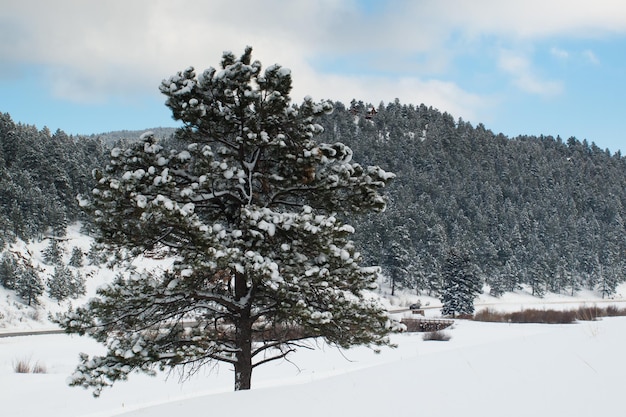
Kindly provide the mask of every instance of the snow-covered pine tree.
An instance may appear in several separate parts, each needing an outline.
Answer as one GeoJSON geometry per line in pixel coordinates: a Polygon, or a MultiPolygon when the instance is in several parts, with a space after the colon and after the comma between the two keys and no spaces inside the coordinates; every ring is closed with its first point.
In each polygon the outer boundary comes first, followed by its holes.
{"type": "Polygon", "coordinates": [[[72,271],[69,267],[61,265],[56,265],[54,272],[47,281],[48,291],[50,297],[59,301],[62,301],[68,298],[77,298],[80,296],[85,294],[85,278],[78,272],[72,271]]]}
{"type": "Polygon", "coordinates": [[[490,287],[489,295],[499,298],[505,293],[506,277],[506,273],[500,273],[499,271],[489,278],[488,283],[490,287]]]}
{"type": "Polygon", "coordinates": [[[57,239],[51,238],[46,249],[43,250],[43,261],[49,265],[60,265],[63,257],[63,250],[57,239]]]}
{"type": "Polygon", "coordinates": [[[389,248],[387,248],[387,265],[386,269],[389,276],[391,287],[391,295],[395,295],[396,288],[408,288],[412,283],[410,273],[414,260],[415,255],[411,253],[412,243],[406,226],[401,225],[394,227],[392,235],[393,239],[389,244],[389,248]]]}
{"type": "Polygon", "coordinates": [[[54,272],[47,281],[48,293],[50,297],[58,301],[62,301],[69,297],[70,293],[71,271],[66,267],[61,265],[57,265],[54,270],[54,272]]]}
{"type": "Polygon", "coordinates": [[[87,253],[86,257],[90,265],[94,266],[98,266],[103,264],[107,262],[106,255],[102,251],[98,244],[94,242],[90,245],[90,249],[87,253]]]}
{"type": "Polygon", "coordinates": [[[82,267],[84,262],[84,255],[83,251],[79,248],[75,246],[74,246],[72,250],[71,256],[68,265],[73,267],[78,268],[82,267]]]}
{"type": "Polygon", "coordinates": [[[349,238],[355,229],[339,220],[359,212],[382,211],[386,204],[379,192],[393,176],[376,166],[362,166],[352,161],[352,150],[341,143],[318,143],[313,139],[322,129],[313,118],[333,109],[329,102],[314,103],[308,96],[300,106],[290,104],[291,76],[289,70],[275,64],[262,71],[259,61],[251,62],[251,47],[239,59],[229,52],[223,54],[220,71],[211,67],[198,77],[192,67],[164,81],[161,87],[175,119],[185,123],[178,136],[187,146],[177,150],[164,150],[149,134],[129,149],[112,149],[112,160],[103,172],[95,172],[97,184],[92,196],[81,203],[93,211],[102,247],[122,261],[166,248],[174,261],[173,269],[162,273],[135,272],[128,277],[119,277],[82,308],[67,314],[61,323],[69,333],[88,334],[109,348],[105,356],[83,357],[70,384],[94,388],[94,394],[133,371],[147,372],[179,366],[189,373],[208,363],[223,362],[234,366],[235,390],[250,389],[253,368],[285,357],[308,338],[320,338],[337,347],[387,344],[391,324],[382,306],[364,293],[374,287],[377,269],[360,266],[361,256],[349,238]]]}
{"type": "Polygon", "coordinates": [[[45,287],[39,274],[40,270],[33,266],[29,258],[19,253],[14,253],[17,257],[17,265],[14,287],[16,294],[26,302],[30,306],[39,304],[39,298],[44,292],[45,287]]]}
{"type": "Polygon", "coordinates": [[[62,262],[63,251],[57,239],[51,238],[50,237],[48,246],[42,251],[43,258],[46,263],[50,265],[60,265],[62,262]]]}
{"type": "Polygon", "coordinates": [[[604,268],[601,264],[598,270],[598,290],[601,294],[603,299],[611,296],[615,294],[617,285],[623,280],[624,273],[622,268],[604,268]]]}
{"type": "Polygon", "coordinates": [[[474,299],[481,291],[481,284],[480,279],[475,270],[475,266],[471,262],[468,254],[456,248],[449,249],[449,251],[442,269],[443,279],[443,290],[441,295],[441,299],[443,306],[442,311],[442,315],[473,314],[474,310],[474,299]]]}
{"type": "Polygon", "coordinates": [[[16,277],[18,269],[18,263],[15,257],[9,252],[5,252],[0,259],[0,284],[7,289],[14,289],[15,287],[16,277]]]}

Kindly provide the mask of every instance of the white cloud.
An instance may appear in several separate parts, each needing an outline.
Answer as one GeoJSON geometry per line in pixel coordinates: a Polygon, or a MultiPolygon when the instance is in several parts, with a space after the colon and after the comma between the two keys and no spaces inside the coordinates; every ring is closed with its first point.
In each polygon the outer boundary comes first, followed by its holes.
{"type": "Polygon", "coordinates": [[[599,65],[600,64],[600,60],[597,57],[593,51],[589,50],[584,50],[583,53],[584,58],[590,63],[595,65],[599,65]]]}
{"type": "Polygon", "coordinates": [[[626,4],[621,0],[548,0],[503,1],[499,0],[475,0],[470,2],[463,0],[441,0],[433,3],[434,10],[442,13],[442,18],[461,30],[474,33],[509,36],[517,38],[538,38],[550,36],[572,36],[579,37],[626,33],[626,4]]]}
{"type": "Polygon", "coordinates": [[[499,57],[498,64],[503,71],[511,76],[514,84],[521,90],[528,93],[544,96],[552,96],[560,94],[564,88],[560,81],[546,80],[541,79],[535,72],[529,60],[524,56],[509,50],[502,50],[499,57]]]}
{"type": "MultiPolygon", "coordinates": [[[[577,58],[582,57],[585,61],[594,65],[600,65],[600,60],[592,50],[588,49],[581,52],[578,51],[574,54],[577,58]]],[[[566,60],[570,58],[570,53],[566,50],[555,47],[550,49],[550,54],[557,59],[566,60]]]]}
{"type": "Polygon", "coordinates": [[[467,120],[477,120],[493,103],[493,99],[468,92],[464,90],[454,83],[437,80],[424,80],[414,77],[402,77],[395,79],[371,76],[344,76],[328,74],[312,77],[305,77],[306,83],[296,84],[292,96],[295,101],[300,101],[304,95],[309,94],[316,99],[328,99],[341,101],[346,104],[355,99],[378,105],[380,101],[384,103],[392,102],[398,97],[403,104],[425,104],[450,113],[455,117],[462,117],[467,120]]]}
{"type": "Polygon", "coordinates": [[[550,49],[550,54],[556,58],[560,59],[565,60],[569,58],[569,52],[563,49],[557,48],[558,47],[554,47],[550,49]]]}
{"type": "Polygon", "coordinates": [[[196,1],[136,0],[132,2],[120,1],[59,0],[55,1],[9,0],[9,4],[0,11],[0,15],[16,23],[22,34],[19,45],[4,44],[0,46],[0,54],[9,62],[36,65],[45,69],[51,91],[60,98],[80,102],[104,101],[108,96],[158,94],[157,86],[162,79],[191,65],[201,70],[218,64],[223,49],[227,48],[238,54],[250,43],[255,49],[255,57],[267,65],[277,62],[293,70],[296,89],[294,99],[300,93],[343,100],[357,98],[377,103],[381,100],[390,101],[398,97],[404,102],[423,102],[469,118],[481,99],[463,90],[452,82],[425,80],[418,70],[425,68],[432,72],[448,65],[444,48],[438,48],[420,68],[401,68],[398,76],[372,78],[322,73],[315,70],[315,60],[322,56],[340,57],[347,52],[366,55],[373,51],[395,49],[396,53],[390,62],[378,61],[376,65],[383,69],[402,65],[395,57],[410,56],[410,51],[431,49],[435,44],[434,38],[444,39],[441,31],[430,25],[431,33],[418,35],[423,28],[396,24],[397,15],[391,11],[377,17],[376,25],[371,19],[358,14],[357,8],[343,0],[327,0],[318,2],[196,1]]]}
{"type": "MultiPolygon", "coordinates": [[[[8,36],[0,45],[0,69],[30,64],[45,68],[53,92],[60,97],[75,101],[103,100],[110,96],[156,94],[160,80],[192,64],[200,70],[217,63],[225,47],[241,54],[245,45],[255,46],[255,57],[267,65],[277,62],[293,70],[297,93],[348,100],[353,97],[374,102],[398,97],[404,102],[423,102],[468,118],[489,101],[444,78],[456,54],[470,50],[481,53],[485,37],[496,36],[505,39],[533,39],[552,35],[587,36],[626,32],[626,5],[621,0],[569,1],[564,0],[512,2],[497,0],[444,0],[429,2],[402,0],[390,2],[375,15],[360,14],[355,1],[337,0],[306,1],[258,0],[179,0],[175,2],[167,0],[5,0],[0,11],[0,23],[11,22],[10,29],[0,30],[0,34],[8,36]],[[315,61],[323,57],[331,59],[349,54],[376,56],[379,51],[393,52],[375,63],[379,70],[397,71],[397,76],[373,78],[322,73],[315,69],[315,61]],[[425,58],[419,66],[410,66],[410,57],[419,54],[425,58]],[[452,33],[458,38],[451,43],[452,33]]],[[[500,56],[496,63],[511,76],[520,90],[543,95],[557,94],[563,89],[558,81],[543,80],[526,59],[500,56]]]]}

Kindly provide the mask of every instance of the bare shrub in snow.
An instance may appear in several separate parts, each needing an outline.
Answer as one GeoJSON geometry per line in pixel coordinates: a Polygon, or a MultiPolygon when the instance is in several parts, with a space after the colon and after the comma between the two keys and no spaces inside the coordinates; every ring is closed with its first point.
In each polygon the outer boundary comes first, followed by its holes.
{"type": "Polygon", "coordinates": [[[433,331],[435,332],[430,332],[424,333],[423,338],[424,341],[448,341],[451,339],[451,335],[446,332],[442,331],[433,331]]]}

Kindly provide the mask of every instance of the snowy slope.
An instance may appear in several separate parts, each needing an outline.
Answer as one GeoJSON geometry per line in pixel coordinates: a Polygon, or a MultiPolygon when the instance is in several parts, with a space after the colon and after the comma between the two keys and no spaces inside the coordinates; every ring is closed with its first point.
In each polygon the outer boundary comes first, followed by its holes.
{"type": "MultiPolygon", "coordinates": [[[[112,280],[117,271],[90,266],[85,259],[85,265],[81,270],[82,274],[90,277],[86,280],[87,294],[77,300],[69,300],[59,304],[44,294],[41,298],[41,306],[37,308],[28,308],[12,292],[0,287],[0,333],[37,329],[53,329],[57,327],[48,320],[49,314],[67,310],[70,304],[80,305],[93,295],[98,287],[112,280]]],[[[515,311],[526,308],[542,308],[565,309],[575,308],[580,304],[597,305],[615,304],[626,307],[626,283],[617,287],[617,293],[609,299],[602,299],[598,293],[587,290],[581,290],[573,296],[561,294],[548,294],[542,298],[533,297],[530,292],[522,290],[515,293],[507,293],[499,298],[489,296],[487,288],[475,301],[476,310],[483,308],[491,308],[502,311],[515,311]]],[[[402,310],[418,300],[426,307],[426,314],[430,316],[440,316],[441,302],[436,298],[416,295],[410,291],[400,291],[393,298],[385,287],[385,283],[381,281],[379,295],[385,298],[385,302],[392,311],[402,310]]],[[[46,239],[27,245],[20,241],[10,247],[11,251],[32,254],[33,264],[43,270],[43,277],[51,275],[55,267],[44,264],[41,254],[50,242],[46,239]]],[[[81,248],[84,253],[88,252],[93,239],[81,233],[81,224],[74,224],[68,228],[67,236],[61,244],[65,251],[65,264],[69,259],[73,246],[81,248]]],[[[142,267],[155,268],[168,268],[170,260],[158,260],[138,259],[136,263],[142,267]]]]}
{"type": "MultiPolygon", "coordinates": [[[[83,267],[79,268],[79,272],[86,277],[86,295],[74,300],[65,300],[60,303],[52,299],[45,292],[40,298],[40,305],[35,307],[28,307],[14,293],[0,286],[0,334],[25,330],[42,330],[57,329],[58,327],[49,321],[50,314],[67,311],[68,307],[84,304],[87,300],[95,294],[97,288],[112,280],[119,271],[90,265],[85,257],[83,267]]],[[[45,280],[53,274],[54,266],[48,265],[44,262],[42,254],[49,244],[49,238],[37,242],[26,244],[20,240],[6,249],[16,253],[21,253],[31,260],[33,266],[41,270],[40,276],[45,280]]],[[[79,247],[84,254],[88,253],[93,240],[81,232],[81,224],[74,224],[68,228],[67,234],[60,243],[60,247],[64,250],[63,264],[68,264],[73,247],[79,247]]],[[[167,268],[171,262],[167,260],[138,259],[137,263],[148,268],[167,268]]]]}
{"type": "MultiPolygon", "coordinates": [[[[14,293],[0,286],[0,333],[4,332],[37,329],[49,329],[55,327],[48,320],[48,315],[60,311],[65,311],[71,302],[75,304],[85,300],[87,296],[82,299],[59,303],[51,299],[45,294],[40,298],[41,304],[38,308],[27,307],[14,293]]],[[[34,243],[26,244],[22,241],[18,241],[6,249],[14,253],[19,253],[31,260],[33,266],[41,270],[40,275],[44,280],[53,273],[54,267],[44,263],[42,253],[49,243],[48,238],[34,243]]],[[[67,237],[59,244],[65,251],[64,262],[68,262],[73,246],[79,247],[84,253],[88,253],[92,240],[80,232],[81,227],[78,223],[68,228],[67,237]]],[[[94,294],[97,286],[110,279],[112,272],[89,266],[84,266],[81,270],[81,274],[91,276],[86,282],[86,288],[87,294],[94,294]]]]}

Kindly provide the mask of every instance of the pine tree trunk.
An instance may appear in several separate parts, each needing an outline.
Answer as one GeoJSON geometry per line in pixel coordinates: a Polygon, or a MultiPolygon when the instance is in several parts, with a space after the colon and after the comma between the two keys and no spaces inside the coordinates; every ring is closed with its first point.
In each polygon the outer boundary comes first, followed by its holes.
{"type": "Polygon", "coordinates": [[[252,330],[251,321],[249,317],[249,310],[244,310],[242,313],[243,316],[238,324],[236,331],[236,343],[239,350],[236,354],[236,362],[234,366],[235,370],[235,391],[244,390],[249,390],[251,387],[252,365],[252,330]]]}
{"type": "MultiPolygon", "coordinates": [[[[251,387],[252,365],[252,321],[249,308],[242,308],[239,319],[236,325],[236,343],[238,350],[236,354],[236,362],[234,366],[235,370],[235,391],[244,390],[249,390],[251,387]]],[[[238,302],[242,297],[247,296],[248,290],[245,275],[237,273],[235,276],[235,298],[238,302]]]]}

